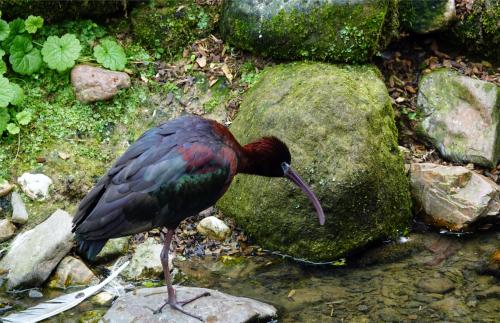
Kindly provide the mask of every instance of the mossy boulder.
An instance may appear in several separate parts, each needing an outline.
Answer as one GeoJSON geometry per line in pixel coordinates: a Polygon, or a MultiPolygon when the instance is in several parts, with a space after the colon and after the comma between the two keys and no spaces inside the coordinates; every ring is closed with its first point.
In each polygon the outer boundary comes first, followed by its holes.
{"type": "Polygon", "coordinates": [[[418,128],[419,135],[439,150],[440,154],[445,158],[454,162],[465,163],[471,162],[486,167],[494,167],[500,159],[500,139],[498,135],[498,128],[500,124],[500,88],[492,83],[471,78],[463,75],[451,69],[439,69],[422,77],[419,86],[419,92],[417,98],[417,105],[423,116],[418,128]]]}
{"type": "MultiPolygon", "coordinates": [[[[498,61],[500,56],[500,0],[482,0],[480,1],[473,1],[470,8],[467,7],[458,14],[458,21],[451,30],[451,35],[455,37],[456,41],[465,48],[472,52],[498,61]]],[[[447,33],[446,38],[451,37],[447,33]]]]}
{"type": "Polygon", "coordinates": [[[418,33],[427,33],[443,29],[452,21],[455,16],[455,0],[401,0],[398,4],[401,26],[406,30],[418,33]]]}
{"type": "Polygon", "coordinates": [[[128,9],[137,3],[136,1],[122,0],[81,0],[77,1],[57,0],[34,1],[32,0],[2,0],[0,3],[0,9],[3,19],[11,20],[18,17],[25,18],[31,15],[35,15],[42,16],[46,21],[51,22],[66,20],[73,20],[81,18],[104,18],[114,14],[120,14],[125,15],[128,9]]]}
{"type": "Polygon", "coordinates": [[[346,62],[363,62],[369,60],[371,56],[386,45],[397,30],[396,5],[395,0],[362,0],[358,1],[330,0],[307,1],[295,0],[274,0],[270,1],[248,0],[226,0],[224,6],[221,24],[221,31],[224,38],[232,44],[243,49],[269,56],[286,59],[309,59],[346,62]]]}
{"type": "Polygon", "coordinates": [[[404,173],[403,162],[397,144],[397,134],[391,102],[378,70],[371,66],[348,66],[342,67],[320,63],[295,63],[267,68],[259,80],[245,96],[237,116],[231,126],[231,131],[242,144],[265,135],[275,135],[288,144],[292,154],[292,165],[318,196],[326,214],[326,223],[323,227],[319,226],[312,205],[299,189],[285,179],[238,175],[219,204],[224,214],[231,217],[264,248],[279,251],[297,257],[318,260],[331,260],[344,255],[369,243],[401,232],[406,228],[410,215],[410,204],[409,185],[404,173]]]}
{"type": "Polygon", "coordinates": [[[131,19],[134,36],[144,45],[151,49],[155,49],[161,53],[169,56],[173,56],[181,52],[183,48],[191,42],[197,39],[208,36],[216,26],[219,19],[219,15],[220,5],[199,5],[191,0],[162,0],[142,5],[133,10],[131,14],[131,19]]]}

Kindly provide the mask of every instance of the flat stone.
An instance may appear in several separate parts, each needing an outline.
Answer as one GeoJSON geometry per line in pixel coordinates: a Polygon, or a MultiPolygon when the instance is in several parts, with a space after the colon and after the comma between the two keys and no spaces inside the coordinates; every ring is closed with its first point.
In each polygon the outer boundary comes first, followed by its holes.
{"type": "Polygon", "coordinates": [[[449,69],[441,69],[423,76],[420,82],[417,100],[417,106],[422,112],[424,116],[420,125],[420,134],[437,148],[443,157],[454,162],[468,163],[470,162],[487,167],[494,167],[500,159],[500,154],[497,129],[500,118],[500,88],[492,83],[471,78],[449,69]]]}
{"type": "Polygon", "coordinates": [[[439,278],[423,278],[416,284],[418,288],[428,293],[432,293],[443,294],[447,293],[455,289],[455,287],[452,281],[444,277],[439,278]]]}
{"type": "Polygon", "coordinates": [[[210,216],[202,219],[199,223],[196,228],[199,233],[203,235],[207,236],[213,239],[222,241],[231,235],[231,230],[224,221],[221,220],[214,216],[210,216]]]}
{"type": "MultiPolygon", "coordinates": [[[[161,262],[160,256],[163,246],[163,245],[159,243],[153,238],[148,238],[145,242],[137,246],[131,259],[130,263],[121,274],[126,280],[138,280],[155,278],[159,278],[163,273],[163,268],[161,262]]],[[[173,265],[171,255],[169,258],[169,267],[172,271],[173,265]]]]}
{"type": "Polygon", "coordinates": [[[76,65],[71,72],[71,82],[75,89],[77,100],[84,102],[93,102],[101,100],[109,100],[117,94],[119,89],[130,87],[130,79],[129,75],[123,72],[110,71],[102,68],[86,65],[76,65]]]}
{"type": "Polygon", "coordinates": [[[16,226],[13,224],[7,219],[4,219],[0,220],[0,242],[6,241],[7,240],[14,236],[16,230],[16,226]]]}
{"type": "Polygon", "coordinates": [[[450,230],[456,231],[465,229],[479,219],[490,218],[499,218],[500,204],[500,191],[497,185],[493,181],[462,166],[445,166],[429,163],[411,164],[411,173],[410,178],[412,194],[418,204],[427,216],[426,220],[437,227],[445,227],[450,230]]]}
{"type": "Polygon", "coordinates": [[[47,176],[43,174],[39,174],[23,173],[18,179],[18,183],[20,184],[22,189],[31,199],[36,200],[43,201],[48,197],[49,193],[49,189],[50,185],[54,182],[47,176]]]}
{"type": "Polygon", "coordinates": [[[6,286],[8,290],[21,286],[31,287],[41,285],[49,276],[60,261],[69,251],[73,247],[72,216],[62,210],[56,210],[49,218],[31,230],[22,233],[17,236],[12,243],[8,252],[0,262],[0,272],[8,272],[6,276],[6,286]]]}
{"type": "MultiPolygon", "coordinates": [[[[177,299],[181,300],[196,296],[209,291],[210,296],[203,297],[182,307],[188,312],[202,317],[205,322],[229,322],[233,323],[261,321],[266,322],[277,315],[277,311],[275,307],[249,298],[232,296],[218,291],[203,288],[176,286],[177,299]]],[[[167,305],[159,315],[152,312],[164,304],[167,294],[166,286],[157,288],[145,288],[130,292],[125,295],[118,298],[110,309],[103,318],[103,322],[112,322],[117,323],[124,322],[168,322],[199,323],[199,320],[195,319],[180,312],[172,309],[167,305]]]]}
{"type": "Polygon", "coordinates": [[[11,196],[11,203],[13,211],[12,214],[12,222],[20,224],[25,224],[28,220],[28,213],[25,205],[20,194],[16,192],[13,192],[11,196]]]}

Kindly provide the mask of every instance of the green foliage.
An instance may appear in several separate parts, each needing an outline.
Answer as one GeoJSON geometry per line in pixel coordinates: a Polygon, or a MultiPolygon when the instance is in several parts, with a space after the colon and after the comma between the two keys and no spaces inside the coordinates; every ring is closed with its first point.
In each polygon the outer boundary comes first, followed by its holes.
{"type": "Polygon", "coordinates": [[[11,104],[17,106],[21,105],[24,100],[24,93],[21,87],[17,84],[11,82],[10,84],[12,95],[11,104]]]}
{"type": "Polygon", "coordinates": [[[3,108],[7,107],[12,100],[14,95],[10,86],[10,83],[8,79],[2,76],[0,76],[0,108],[3,108]]]}
{"type": "Polygon", "coordinates": [[[74,66],[80,54],[82,48],[78,39],[72,34],[66,34],[61,37],[53,36],[48,37],[46,42],[44,44],[42,50],[43,60],[48,64],[49,68],[58,70],[60,73],[74,66]]]}
{"type": "Polygon", "coordinates": [[[20,131],[20,129],[16,124],[12,123],[8,123],[6,129],[10,134],[14,135],[19,133],[20,131]]]}
{"type": "Polygon", "coordinates": [[[16,118],[20,125],[26,125],[30,123],[32,119],[32,116],[30,111],[25,110],[16,114],[16,118]]]}
{"type": "Polygon", "coordinates": [[[10,47],[16,36],[24,32],[25,30],[25,24],[23,19],[18,18],[8,23],[10,24],[9,25],[9,32],[8,36],[4,39],[3,44],[3,46],[2,46],[5,51],[9,52],[10,47]]]}
{"type": "Polygon", "coordinates": [[[38,16],[33,16],[31,15],[26,19],[25,24],[25,28],[28,33],[33,34],[39,29],[42,28],[43,24],[43,18],[38,16]]]}
{"type": "Polygon", "coordinates": [[[1,134],[5,130],[10,119],[10,116],[7,109],[5,108],[1,108],[0,106],[0,132],[1,134]]]}
{"type": "Polygon", "coordinates": [[[100,45],[97,45],[94,49],[94,56],[103,66],[112,70],[124,70],[127,59],[123,48],[113,40],[106,39],[102,41],[100,45]]]}
{"type": "Polygon", "coordinates": [[[9,34],[10,29],[8,23],[5,21],[1,19],[0,20],[0,41],[3,41],[9,34]]]}
{"type": "Polygon", "coordinates": [[[42,64],[42,60],[39,49],[33,47],[31,39],[27,36],[21,35],[17,35],[14,39],[12,44],[10,48],[10,54],[9,61],[11,64],[14,71],[20,74],[27,75],[32,74],[40,70],[42,64]]]}

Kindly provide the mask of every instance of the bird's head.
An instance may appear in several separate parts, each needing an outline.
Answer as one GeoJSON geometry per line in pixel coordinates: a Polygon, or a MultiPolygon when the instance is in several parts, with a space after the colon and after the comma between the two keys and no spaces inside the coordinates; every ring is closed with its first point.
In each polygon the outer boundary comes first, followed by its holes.
{"type": "Polygon", "coordinates": [[[291,155],[289,150],[285,143],[275,137],[264,137],[256,141],[246,145],[243,148],[245,159],[238,172],[252,174],[270,177],[284,177],[288,179],[300,188],[312,202],[316,210],[320,225],[324,225],[325,219],[323,210],[318,199],[309,187],[291,167],[291,155]]]}

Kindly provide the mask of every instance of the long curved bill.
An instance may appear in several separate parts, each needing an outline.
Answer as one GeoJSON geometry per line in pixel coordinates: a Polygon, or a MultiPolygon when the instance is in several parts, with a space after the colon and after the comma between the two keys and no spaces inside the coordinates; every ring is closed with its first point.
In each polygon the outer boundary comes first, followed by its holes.
{"type": "Polygon", "coordinates": [[[300,188],[307,196],[313,204],[316,210],[320,225],[324,225],[325,221],[325,218],[323,210],[319,201],[315,194],[312,191],[299,176],[290,166],[290,165],[286,163],[282,163],[282,168],[284,172],[284,176],[290,180],[300,188]]]}

